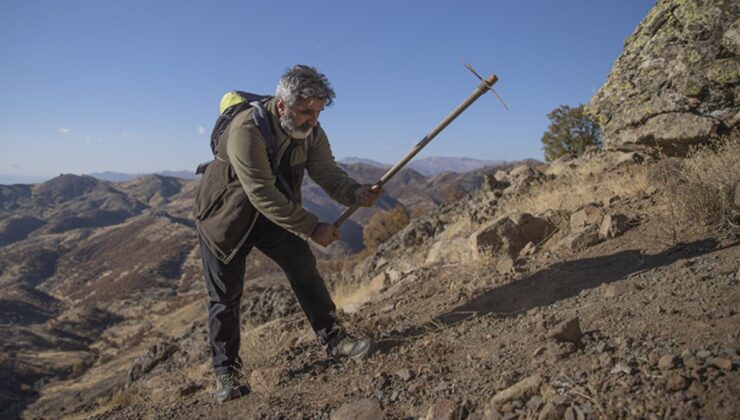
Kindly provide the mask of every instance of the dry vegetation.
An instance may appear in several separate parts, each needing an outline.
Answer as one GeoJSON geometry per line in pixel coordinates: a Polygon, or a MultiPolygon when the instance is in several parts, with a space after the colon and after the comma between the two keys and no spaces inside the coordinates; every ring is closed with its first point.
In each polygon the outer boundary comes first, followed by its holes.
{"type": "Polygon", "coordinates": [[[687,220],[700,220],[723,235],[732,232],[738,233],[740,226],[740,214],[733,212],[733,203],[736,199],[737,189],[740,182],[740,135],[736,130],[735,135],[717,143],[694,151],[689,159],[684,160],[682,167],[682,177],[676,182],[683,187],[678,200],[681,217],[687,220]]]}
{"type": "Polygon", "coordinates": [[[508,214],[516,212],[525,212],[535,214],[542,214],[549,210],[572,212],[585,203],[593,202],[602,203],[614,197],[625,197],[634,196],[651,191],[647,176],[647,166],[639,164],[628,164],[614,171],[606,171],[601,162],[595,161],[586,161],[574,167],[566,167],[555,179],[538,182],[532,186],[529,193],[507,201],[501,208],[502,214],[508,214]]]}
{"type": "Polygon", "coordinates": [[[673,243],[678,243],[683,233],[708,229],[714,236],[727,237],[740,233],[740,215],[733,208],[737,186],[740,182],[740,137],[734,136],[701,147],[695,148],[687,159],[665,158],[653,165],[649,173],[650,181],[657,186],[657,212],[664,235],[673,243]]]}

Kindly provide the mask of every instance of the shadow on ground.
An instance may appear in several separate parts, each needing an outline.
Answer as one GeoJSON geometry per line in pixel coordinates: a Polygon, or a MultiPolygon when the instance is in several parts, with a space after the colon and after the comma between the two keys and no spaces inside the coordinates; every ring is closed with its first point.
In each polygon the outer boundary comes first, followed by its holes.
{"type": "Polygon", "coordinates": [[[439,325],[451,326],[471,317],[492,314],[502,317],[514,316],[538,307],[548,306],[554,303],[577,295],[584,290],[595,288],[601,285],[625,279],[634,274],[674,263],[678,260],[690,258],[707,253],[715,249],[717,242],[711,238],[684,244],[679,244],[657,254],[647,255],[638,250],[628,250],[610,255],[556,263],[528,276],[504,285],[492,288],[464,304],[436,317],[433,321],[392,334],[379,341],[376,351],[387,352],[406,341],[427,331],[439,328],[439,325]]]}

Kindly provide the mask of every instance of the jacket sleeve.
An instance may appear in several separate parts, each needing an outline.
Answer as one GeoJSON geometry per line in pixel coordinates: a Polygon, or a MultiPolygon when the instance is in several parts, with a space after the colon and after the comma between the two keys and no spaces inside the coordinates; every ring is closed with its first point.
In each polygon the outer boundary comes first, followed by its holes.
{"type": "Polygon", "coordinates": [[[317,216],[305,210],[302,206],[292,203],[276,186],[276,178],[271,169],[266,143],[257,127],[243,124],[237,124],[229,128],[227,148],[227,155],[244,190],[250,202],[260,213],[276,224],[304,239],[308,239],[319,221],[317,216]]]}
{"type": "Polygon", "coordinates": [[[307,155],[306,168],[310,177],[325,191],[336,201],[346,206],[352,206],[355,201],[354,192],[361,185],[349,176],[336,162],[331,150],[329,142],[325,133],[322,128],[317,134],[316,139],[308,145],[309,149],[307,155]]]}

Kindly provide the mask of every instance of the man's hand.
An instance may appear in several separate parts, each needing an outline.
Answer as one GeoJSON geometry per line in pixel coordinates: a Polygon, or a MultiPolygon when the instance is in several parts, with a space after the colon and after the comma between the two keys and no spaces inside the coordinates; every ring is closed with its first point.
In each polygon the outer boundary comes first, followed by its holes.
{"type": "Polygon", "coordinates": [[[314,229],[310,236],[312,240],[323,247],[326,247],[338,239],[339,239],[339,230],[330,224],[324,223],[319,223],[314,229]]]}
{"type": "Polygon", "coordinates": [[[362,185],[355,190],[354,194],[356,203],[358,201],[360,205],[364,207],[369,207],[375,204],[375,203],[382,193],[382,187],[371,185],[362,185]]]}

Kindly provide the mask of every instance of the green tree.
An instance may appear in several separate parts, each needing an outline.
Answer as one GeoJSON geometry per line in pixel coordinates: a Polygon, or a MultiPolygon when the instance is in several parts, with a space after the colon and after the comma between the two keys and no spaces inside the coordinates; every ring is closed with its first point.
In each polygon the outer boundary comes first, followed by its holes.
{"type": "Polygon", "coordinates": [[[564,155],[580,156],[589,146],[601,146],[602,142],[601,132],[598,126],[589,116],[584,113],[584,105],[582,104],[575,108],[566,105],[562,105],[552,111],[547,115],[551,122],[547,130],[542,137],[543,147],[546,161],[550,162],[564,155]]]}

